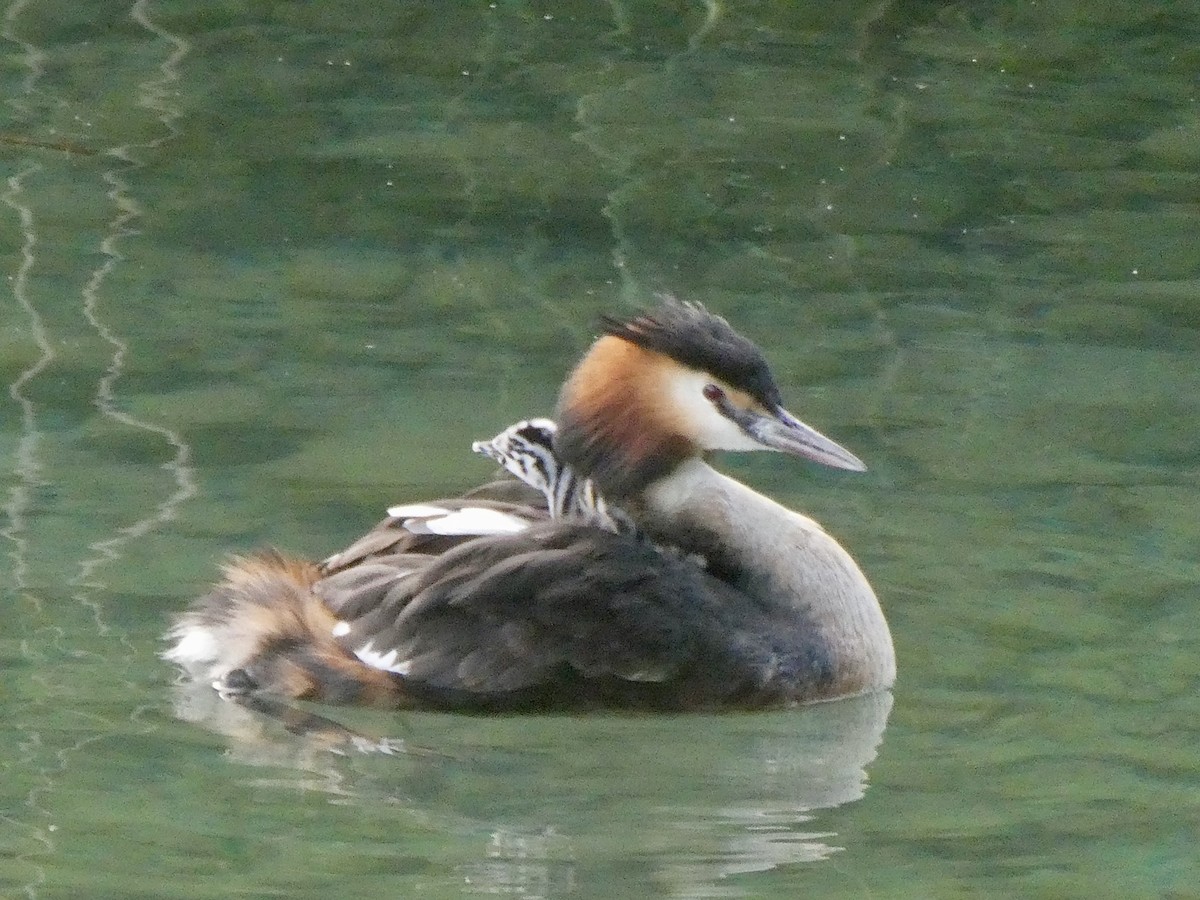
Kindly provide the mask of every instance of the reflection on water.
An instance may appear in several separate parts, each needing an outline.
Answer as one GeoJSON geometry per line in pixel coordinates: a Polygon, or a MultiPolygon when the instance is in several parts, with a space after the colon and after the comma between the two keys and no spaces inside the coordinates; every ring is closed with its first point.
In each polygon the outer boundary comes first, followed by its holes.
{"type": "MultiPolygon", "coordinates": [[[[54,883],[46,863],[60,851],[60,825],[53,810],[61,783],[113,723],[78,709],[83,735],[57,734],[51,724],[56,708],[72,695],[62,668],[65,660],[87,658],[120,665],[140,652],[106,609],[104,569],[124,559],[127,546],[174,519],[177,508],[198,492],[185,439],[174,428],[127,413],[117,395],[130,350],[129,342],[109,320],[108,307],[121,304],[120,292],[109,284],[114,271],[129,263],[122,246],[137,233],[144,211],[125,174],[142,166],[138,155],[153,155],[178,131],[173,121],[178,115],[167,99],[189,45],[153,23],[146,0],[139,0],[128,11],[129,20],[166,46],[158,62],[131,92],[128,103],[148,111],[161,126],[159,136],[103,147],[60,137],[63,112],[73,106],[49,77],[50,54],[24,35],[33,4],[20,0],[7,6],[0,36],[20,49],[19,81],[4,94],[14,118],[0,144],[44,151],[17,163],[0,198],[18,224],[17,262],[8,280],[15,316],[5,320],[9,328],[28,337],[32,358],[13,340],[4,347],[8,389],[20,425],[4,435],[14,440],[1,534],[9,546],[7,656],[19,654],[15,669],[29,673],[29,686],[6,695],[12,707],[4,717],[17,738],[8,755],[17,772],[9,787],[6,843],[20,870],[8,876],[32,897],[54,883]],[[75,527],[49,530],[45,522],[59,500],[67,499],[75,465],[60,442],[64,415],[84,421],[92,414],[131,435],[127,440],[164,459],[152,473],[112,481],[136,498],[118,519],[86,507],[76,508],[75,527]],[[62,381],[79,365],[103,371],[91,377],[90,410],[64,405],[62,381]],[[64,173],[81,208],[98,215],[65,241],[61,221],[64,173]],[[61,166],[63,157],[96,157],[83,180],[61,166]],[[73,256],[65,246],[91,238],[96,242],[73,256]]],[[[86,477],[104,480],[105,472],[94,468],[86,477]]]]}
{"type": "Polygon", "coordinates": [[[669,887],[670,895],[709,896],[719,883],[721,896],[744,896],[731,877],[824,858],[841,849],[837,834],[816,826],[816,813],[861,799],[893,701],[888,693],[784,712],[730,717],[508,717],[497,719],[418,714],[407,717],[407,737],[369,737],[303,710],[283,705],[253,711],[223,700],[201,685],[179,684],[175,693],[175,714],[226,736],[229,759],[266,772],[247,776],[255,785],[327,794],[337,804],[393,805],[424,821],[469,834],[477,857],[455,864],[471,892],[556,896],[597,879],[580,848],[598,842],[608,866],[643,856],[649,880],[669,887]]]}
{"type": "Polygon", "coordinates": [[[1189,4],[699,3],[671,11],[623,3],[441,5],[127,3],[16,0],[3,7],[0,82],[9,117],[0,127],[0,357],[4,580],[0,595],[0,882],[24,896],[461,895],[465,889],[532,896],[1188,896],[1200,880],[1187,801],[1195,787],[1197,611],[1200,277],[1195,254],[1197,11],[1189,4]],[[549,413],[563,371],[588,341],[595,316],[664,289],[705,301],[763,344],[793,409],[864,456],[872,471],[854,479],[759,459],[720,463],[825,523],[864,563],[892,620],[901,669],[886,738],[859,794],[887,712],[848,703],[785,714],[720,718],[495,720],[357,715],[325,744],[288,735],[279,721],[224,704],[239,729],[172,716],[169,671],[154,657],[168,616],[211,579],[222,554],[268,543],[318,557],[362,531],[391,503],[460,491],[488,475],[469,444],[526,415],[549,413]]]}
{"type": "MultiPolygon", "coordinates": [[[[18,217],[21,239],[18,263],[10,289],[38,355],[19,371],[7,390],[21,412],[21,427],[13,464],[14,479],[5,508],[9,520],[2,533],[13,546],[13,579],[18,590],[28,590],[29,549],[26,518],[37,489],[51,484],[42,448],[45,438],[40,420],[60,414],[61,410],[35,396],[36,385],[60,359],[55,346],[73,346],[94,336],[107,345],[107,364],[95,384],[91,404],[104,420],[167,444],[171,455],[162,466],[174,483],[174,490],[137,521],[118,529],[116,535],[90,542],[88,549],[96,555],[79,561],[79,572],[70,582],[82,588],[75,598],[92,609],[101,635],[106,629],[100,608],[87,595],[95,570],[121,557],[121,546],[173,518],[175,508],[196,493],[187,443],[174,429],[139,418],[121,409],[113,390],[123,375],[130,349],[126,339],[105,320],[104,305],[120,302],[107,285],[114,270],[127,261],[120,248],[124,240],[138,234],[137,223],[145,214],[121,171],[142,166],[136,157],[157,151],[179,131],[174,121],[180,114],[164,100],[172,84],[178,80],[178,65],[188,52],[188,43],[160,28],[151,20],[145,0],[138,0],[128,12],[131,20],[167,45],[167,52],[153,76],[137,83],[134,98],[136,105],[149,111],[162,126],[162,135],[144,141],[117,144],[102,151],[107,167],[100,170],[92,188],[110,206],[110,216],[98,229],[100,236],[92,253],[101,261],[84,275],[77,297],[77,309],[93,334],[65,332],[51,327],[39,307],[45,300],[35,297],[40,255],[57,256],[56,249],[42,251],[41,203],[55,201],[52,185],[44,195],[42,181],[54,177],[42,163],[28,163],[7,180],[7,189],[0,198],[18,217]]],[[[17,25],[29,6],[26,0],[8,6],[1,35],[22,48],[25,71],[20,90],[7,99],[20,116],[29,118],[34,101],[45,103],[49,92],[42,86],[46,54],[20,36],[17,25]]],[[[29,140],[53,151],[54,141],[29,140]]],[[[60,211],[51,205],[48,218],[60,211]]],[[[58,313],[62,301],[52,301],[58,313]]]]}

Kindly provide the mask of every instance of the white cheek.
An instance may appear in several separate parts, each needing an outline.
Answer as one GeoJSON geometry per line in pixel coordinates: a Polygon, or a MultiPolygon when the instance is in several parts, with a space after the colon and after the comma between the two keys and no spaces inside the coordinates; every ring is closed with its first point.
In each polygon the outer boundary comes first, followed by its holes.
{"type": "Polygon", "coordinates": [[[692,436],[701,447],[708,450],[750,451],[771,449],[746,434],[736,425],[717,411],[710,401],[703,396],[704,387],[712,382],[710,378],[700,372],[682,371],[673,374],[670,383],[671,400],[676,411],[687,424],[692,436]]]}

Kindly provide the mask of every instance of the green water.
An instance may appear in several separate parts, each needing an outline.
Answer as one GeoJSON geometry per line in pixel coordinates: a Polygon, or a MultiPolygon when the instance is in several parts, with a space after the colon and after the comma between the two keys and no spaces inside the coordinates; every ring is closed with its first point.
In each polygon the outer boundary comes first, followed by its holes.
{"type": "Polygon", "coordinates": [[[4,119],[0,129],[0,498],[0,616],[0,892],[13,897],[1042,897],[1199,897],[1200,448],[1200,7],[1191,3],[393,3],[105,3],[17,0],[0,19],[4,119]],[[705,301],[763,344],[791,409],[868,460],[866,476],[813,470],[779,458],[727,459],[727,469],[824,522],[860,558],[892,621],[901,671],[894,695],[791,712],[721,717],[464,718],[355,712],[337,716],[376,745],[340,752],[290,734],[277,722],[181,689],[156,655],[167,619],[210,581],[223,554],[268,543],[311,556],[333,551],[379,518],[386,504],[457,492],[489,474],[468,442],[551,406],[562,374],[588,342],[599,311],[627,309],[662,289],[705,301]]]}

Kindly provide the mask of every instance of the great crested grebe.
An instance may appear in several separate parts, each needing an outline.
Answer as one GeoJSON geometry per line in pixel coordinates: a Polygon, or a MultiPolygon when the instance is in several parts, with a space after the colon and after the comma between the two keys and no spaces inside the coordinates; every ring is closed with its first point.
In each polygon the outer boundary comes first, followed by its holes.
{"type": "Polygon", "coordinates": [[[891,635],[876,596],[852,557],[814,521],[713,470],[704,457],[710,451],[775,450],[852,471],[865,469],[857,457],[787,413],[760,349],[702,306],[667,299],[651,311],[603,321],[603,332],[562,387],[556,419],[524,421],[476,447],[518,477],[454,500],[392,507],[387,519],[353,545],[318,564],[267,554],[230,561],[220,584],[176,621],[165,656],[225,694],[261,694],[335,702],[483,711],[620,707],[669,710],[741,708],[832,699],[890,687],[896,674],[891,635]]]}

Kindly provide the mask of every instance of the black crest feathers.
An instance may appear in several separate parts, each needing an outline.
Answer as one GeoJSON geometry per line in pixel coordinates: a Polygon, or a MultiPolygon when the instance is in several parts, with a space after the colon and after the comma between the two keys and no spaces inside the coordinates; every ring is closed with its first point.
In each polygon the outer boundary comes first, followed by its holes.
{"type": "Polygon", "coordinates": [[[629,317],[603,316],[600,323],[604,333],[630,342],[645,349],[663,354],[692,369],[707,372],[724,380],[731,386],[744,391],[771,410],[781,405],[780,393],[761,350],[751,341],[734,330],[724,318],[709,312],[701,304],[680,301],[669,295],[659,295],[660,305],[629,317]]]}

